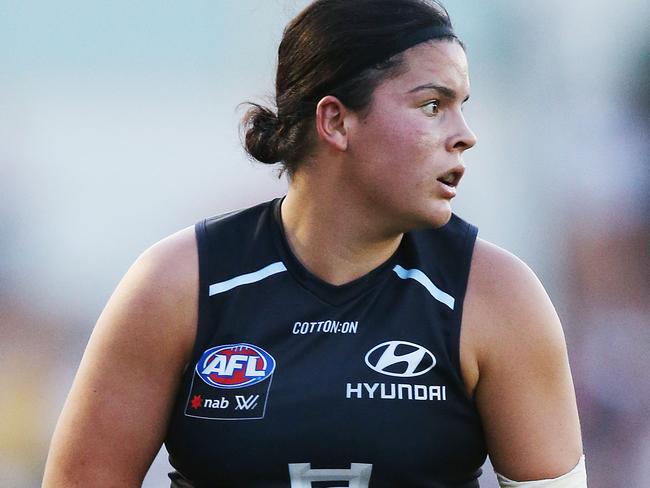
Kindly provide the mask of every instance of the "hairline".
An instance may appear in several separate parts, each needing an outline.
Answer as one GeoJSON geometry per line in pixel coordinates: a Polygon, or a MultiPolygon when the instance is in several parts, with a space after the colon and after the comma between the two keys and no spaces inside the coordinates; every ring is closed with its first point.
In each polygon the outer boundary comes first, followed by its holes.
{"type": "Polygon", "coordinates": [[[455,42],[459,44],[464,51],[466,51],[466,47],[462,40],[455,36],[443,36],[445,37],[433,38],[414,45],[405,50],[401,51],[372,67],[364,69],[362,72],[347,81],[358,80],[365,76],[370,76],[376,80],[375,75],[379,78],[370,95],[370,99],[367,105],[361,109],[355,111],[360,117],[362,121],[368,116],[372,109],[375,92],[380,85],[385,82],[397,78],[406,72],[405,53],[411,49],[426,43],[449,42],[455,42]],[[395,62],[396,64],[384,70],[377,67],[379,64],[395,62]]]}

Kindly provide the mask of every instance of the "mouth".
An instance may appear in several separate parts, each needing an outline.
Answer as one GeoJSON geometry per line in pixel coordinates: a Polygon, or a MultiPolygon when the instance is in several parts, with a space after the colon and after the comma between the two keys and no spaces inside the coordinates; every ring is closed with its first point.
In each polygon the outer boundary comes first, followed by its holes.
{"type": "Polygon", "coordinates": [[[444,185],[454,189],[457,187],[463,175],[465,170],[464,166],[460,165],[455,167],[449,171],[436,179],[440,182],[444,185]]]}

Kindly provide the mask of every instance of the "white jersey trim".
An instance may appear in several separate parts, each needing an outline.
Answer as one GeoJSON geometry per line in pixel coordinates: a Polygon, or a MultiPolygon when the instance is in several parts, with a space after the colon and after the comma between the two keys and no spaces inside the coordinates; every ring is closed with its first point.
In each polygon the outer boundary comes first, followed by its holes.
{"type": "Polygon", "coordinates": [[[549,479],[530,481],[526,481],[520,482],[511,480],[498,473],[496,473],[500,488],[587,488],[587,480],[585,464],[585,457],[583,454],[578,463],[570,472],[553,479],[549,479]]]}
{"type": "Polygon", "coordinates": [[[433,283],[420,269],[406,269],[397,264],[392,270],[402,279],[412,279],[423,285],[432,296],[433,298],[446,305],[451,309],[454,310],[455,298],[441,290],[433,284],[433,283]]]}
{"type": "Polygon", "coordinates": [[[209,286],[209,296],[211,296],[228,291],[234,288],[242,285],[255,283],[273,275],[286,271],[287,269],[283,262],[276,262],[254,272],[240,275],[225,281],[215,283],[209,286]]]}

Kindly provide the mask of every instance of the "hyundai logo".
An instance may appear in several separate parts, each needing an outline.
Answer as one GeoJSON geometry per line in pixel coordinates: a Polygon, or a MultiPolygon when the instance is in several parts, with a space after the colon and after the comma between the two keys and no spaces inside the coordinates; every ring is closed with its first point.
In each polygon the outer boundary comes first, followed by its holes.
{"type": "Polygon", "coordinates": [[[410,342],[400,341],[389,341],[380,344],[374,347],[366,354],[365,359],[366,364],[373,370],[386,375],[400,377],[412,377],[422,375],[429,371],[435,366],[436,362],[435,356],[427,349],[419,345],[410,342]]]}

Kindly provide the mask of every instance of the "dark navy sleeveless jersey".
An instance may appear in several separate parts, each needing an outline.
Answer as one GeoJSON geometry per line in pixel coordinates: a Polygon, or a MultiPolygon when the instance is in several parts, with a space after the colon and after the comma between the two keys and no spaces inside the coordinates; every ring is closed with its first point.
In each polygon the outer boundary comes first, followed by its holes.
{"type": "Polygon", "coordinates": [[[279,199],[242,211],[205,220],[196,225],[200,274],[199,324],[192,360],[184,375],[165,441],[175,473],[171,473],[172,487],[317,488],[348,486],[352,488],[476,488],[486,452],[482,426],[473,401],[467,396],[460,371],[459,343],[462,308],[477,229],[454,215],[443,228],[419,230],[405,234],[397,251],[387,262],[363,277],[342,286],[329,285],[309,272],[291,252],[282,228],[279,199]]]}

